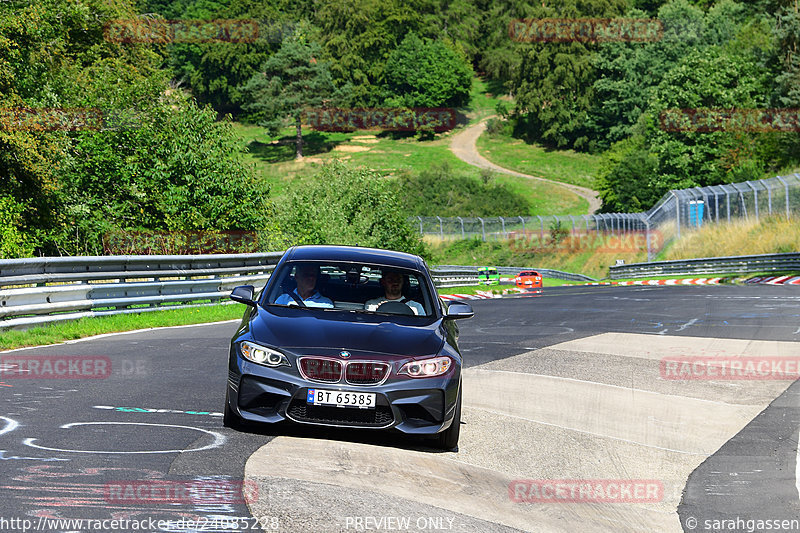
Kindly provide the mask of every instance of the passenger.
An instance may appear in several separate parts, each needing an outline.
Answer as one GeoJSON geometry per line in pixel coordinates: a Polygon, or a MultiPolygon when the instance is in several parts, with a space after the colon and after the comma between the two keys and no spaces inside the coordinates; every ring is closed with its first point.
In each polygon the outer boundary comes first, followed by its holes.
{"type": "Polygon", "coordinates": [[[319,276],[319,266],[311,264],[302,264],[295,267],[295,279],[298,286],[289,293],[284,293],[277,298],[274,303],[280,305],[300,305],[299,300],[307,307],[312,307],[333,308],[333,303],[330,299],[323,296],[316,288],[316,283],[319,276]]]}
{"type": "Polygon", "coordinates": [[[413,310],[415,315],[425,315],[426,313],[422,305],[415,301],[405,298],[402,293],[405,277],[402,273],[391,270],[386,270],[382,272],[380,283],[385,292],[385,296],[369,300],[365,304],[365,310],[370,311],[374,311],[383,303],[393,301],[398,301],[404,303],[413,310]]]}

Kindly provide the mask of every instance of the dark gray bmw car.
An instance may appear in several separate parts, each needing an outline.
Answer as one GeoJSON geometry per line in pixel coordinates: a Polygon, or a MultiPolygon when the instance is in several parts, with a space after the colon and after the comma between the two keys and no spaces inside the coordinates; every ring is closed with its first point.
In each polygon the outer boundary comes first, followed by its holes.
{"type": "Polygon", "coordinates": [[[457,345],[458,327],[454,320],[473,316],[472,307],[464,303],[446,303],[438,297],[427,266],[420,257],[398,252],[349,246],[302,246],[288,249],[258,297],[253,286],[236,287],[230,297],[249,306],[231,342],[223,424],[239,428],[244,422],[270,424],[287,421],[298,424],[390,430],[435,439],[438,447],[450,450],[458,445],[461,405],[461,355],[457,345]]]}

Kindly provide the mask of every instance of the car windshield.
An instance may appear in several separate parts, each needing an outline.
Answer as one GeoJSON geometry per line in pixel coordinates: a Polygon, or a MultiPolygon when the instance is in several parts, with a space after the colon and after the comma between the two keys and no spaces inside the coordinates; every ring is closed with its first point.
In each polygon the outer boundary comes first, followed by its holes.
{"type": "Polygon", "coordinates": [[[297,306],[317,310],[341,310],[358,312],[416,316],[429,316],[433,314],[433,299],[422,272],[383,265],[330,262],[304,262],[287,262],[275,275],[265,301],[266,305],[297,306]]]}

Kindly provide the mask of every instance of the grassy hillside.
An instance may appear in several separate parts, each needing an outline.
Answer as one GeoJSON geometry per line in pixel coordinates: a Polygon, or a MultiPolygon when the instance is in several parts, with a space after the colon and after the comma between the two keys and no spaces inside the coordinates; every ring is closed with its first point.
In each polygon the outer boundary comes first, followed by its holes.
{"type": "Polygon", "coordinates": [[[531,175],[586,187],[593,189],[600,156],[566,150],[550,150],[535,144],[528,144],[507,134],[492,134],[486,132],[477,140],[477,147],[483,156],[498,165],[502,167],[531,175]]]}
{"type": "MultiPolygon", "coordinates": [[[[324,132],[303,128],[304,158],[295,162],[295,128],[284,128],[276,137],[268,136],[263,128],[253,125],[233,124],[242,144],[248,148],[247,161],[253,165],[259,178],[270,184],[273,197],[279,200],[294,188],[302,186],[302,178],[313,176],[325,162],[338,159],[374,170],[392,180],[404,175],[418,175],[425,171],[444,166],[452,176],[467,185],[453,190],[454,196],[475,195],[475,186],[462,180],[465,179],[503,189],[503,195],[517,197],[526,207],[513,215],[585,214],[589,206],[585,200],[560,186],[499,174],[489,175],[455,157],[449,148],[453,131],[437,134],[431,140],[423,140],[413,135],[401,132],[358,131],[354,132],[324,132]]],[[[473,83],[469,108],[459,110],[461,125],[455,131],[495,113],[495,108],[500,101],[509,99],[501,94],[501,85],[475,78],[473,83]]],[[[559,181],[569,181],[574,171],[573,154],[568,151],[548,152],[545,158],[550,161],[549,174],[559,181]]],[[[432,202],[432,206],[437,206],[436,212],[415,212],[410,214],[449,216],[492,215],[512,215],[503,211],[492,212],[494,193],[484,186],[487,194],[472,198],[473,203],[481,204],[489,210],[478,213],[440,211],[441,199],[432,202]]],[[[497,209],[508,203],[503,201],[497,209]]]]}
{"type": "Polygon", "coordinates": [[[666,260],[726,256],[800,252],[800,225],[796,219],[788,220],[784,217],[762,218],[758,223],[754,220],[740,220],[727,223],[708,225],[700,229],[689,232],[682,229],[681,239],[667,248],[658,258],[666,260]]]}
{"type": "MultiPolygon", "coordinates": [[[[501,266],[529,266],[555,269],[585,274],[597,278],[607,277],[609,267],[622,258],[626,263],[645,262],[647,257],[643,235],[622,237],[602,236],[568,236],[558,244],[553,244],[545,232],[545,243],[539,243],[538,234],[515,240],[482,242],[478,239],[441,242],[436,239],[427,239],[434,255],[433,264],[489,264],[501,266]]],[[[740,255],[800,252],[800,225],[796,220],[787,220],[782,217],[763,218],[757,223],[753,220],[711,225],[689,232],[682,230],[680,239],[669,244],[656,256],[655,260],[667,260],[740,255]]],[[[674,232],[673,227],[667,226],[661,230],[663,238],[670,239],[674,232]]]]}

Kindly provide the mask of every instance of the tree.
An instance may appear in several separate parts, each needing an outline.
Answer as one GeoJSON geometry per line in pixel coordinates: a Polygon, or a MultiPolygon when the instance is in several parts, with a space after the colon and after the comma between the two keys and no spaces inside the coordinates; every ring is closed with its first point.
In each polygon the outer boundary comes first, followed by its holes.
{"type": "MultiPolygon", "coordinates": [[[[661,8],[658,18],[664,29],[662,37],[652,42],[611,42],[601,44],[592,61],[597,77],[592,86],[594,97],[587,118],[587,128],[590,132],[596,149],[606,149],[612,144],[629,137],[641,114],[647,110],[648,103],[658,85],[668,71],[690,51],[705,46],[701,41],[706,29],[703,12],[684,0],[670,2],[661,8]]],[[[644,18],[645,12],[631,11],[626,15],[633,18],[644,18]]]]}
{"type": "Polygon", "coordinates": [[[241,114],[239,89],[257,72],[259,67],[279,48],[283,37],[291,32],[293,25],[288,21],[289,16],[270,3],[254,0],[235,0],[222,2],[211,0],[193,0],[180,15],[171,18],[210,20],[214,19],[241,20],[247,39],[243,42],[176,43],[168,47],[169,61],[174,76],[178,83],[188,87],[200,103],[211,103],[219,113],[228,113],[241,114]],[[258,36],[254,41],[249,39],[254,21],[258,26],[258,36]]]}
{"type": "Polygon", "coordinates": [[[420,35],[434,37],[437,25],[431,23],[430,15],[439,13],[439,0],[337,0],[321,3],[314,21],[319,26],[324,55],[331,60],[331,72],[338,86],[351,85],[349,97],[353,106],[373,107],[382,104],[383,92],[380,83],[385,73],[385,63],[389,55],[407,34],[413,31],[420,35]]]}
{"type": "MultiPolygon", "coordinates": [[[[567,42],[544,42],[522,43],[517,46],[521,61],[510,84],[516,98],[515,115],[519,118],[516,133],[558,147],[588,148],[591,140],[586,128],[587,114],[595,99],[592,88],[597,76],[592,63],[592,55],[598,44],[574,40],[567,42]]],[[[585,17],[612,18],[623,14],[627,5],[625,0],[604,0],[582,1],[571,0],[559,3],[558,9],[544,5],[531,11],[529,16],[535,18],[578,18],[585,17]]]]}
{"type": "Polygon", "coordinates": [[[658,160],[655,154],[648,151],[645,137],[640,134],[635,134],[630,137],[616,143],[603,154],[596,182],[596,186],[603,203],[602,212],[638,212],[645,211],[654,205],[663,192],[652,186],[658,171],[658,160]]]}
{"type": "Polygon", "coordinates": [[[422,40],[412,31],[390,55],[386,63],[386,87],[389,105],[401,107],[441,107],[448,106],[459,107],[467,104],[472,81],[472,70],[465,60],[440,41],[422,40]]]}
{"type": "Polygon", "coordinates": [[[425,250],[420,235],[406,220],[405,212],[390,183],[372,171],[353,168],[342,162],[336,161],[325,166],[317,175],[312,177],[291,195],[288,202],[279,207],[280,219],[283,223],[282,229],[288,240],[287,245],[308,244],[336,244],[368,246],[425,255],[425,250]]]}
{"type": "Polygon", "coordinates": [[[320,60],[321,49],[317,44],[305,42],[301,39],[293,36],[284,40],[279,51],[268,59],[257,73],[247,83],[242,90],[244,101],[243,108],[259,120],[259,124],[266,127],[273,135],[277,132],[286,117],[292,117],[296,127],[296,159],[302,159],[302,131],[301,120],[304,109],[310,107],[316,107],[337,98],[328,65],[325,61],[320,60]]]}

